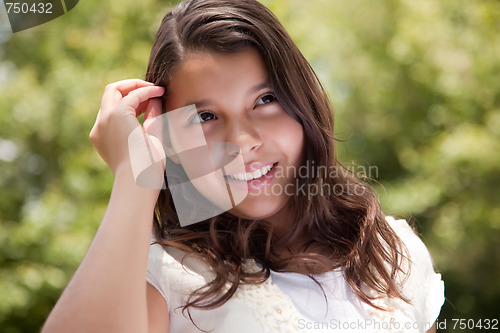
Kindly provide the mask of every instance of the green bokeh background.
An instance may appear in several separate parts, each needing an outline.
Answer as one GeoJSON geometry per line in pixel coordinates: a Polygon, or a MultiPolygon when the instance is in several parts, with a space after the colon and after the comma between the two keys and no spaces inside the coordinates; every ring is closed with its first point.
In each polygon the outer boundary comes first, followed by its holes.
{"type": "MultiPolygon", "coordinates": [[[[371,174],[383,187],[375,183],[386,213],[411,219],[427,245],[446,284],[446,302],[438,320],[447,323],[447,332],[454,332],[451,319],[500,319],[500,69],[500,0],[393,0],[381,1],[351,0],[264,0],[266,4],[277,14],[318,74],[330,94],[336,113],[336,135],[347,142],[338,144],[339,157],[344,164],[376,168],[371,174]]],[[[128,78],[143,78],[154,35],[163,15],[175,1],[131,0],[86,0],[62,17],[38,27],[14,34],[10,33],[3,8],[0,12],[2,27],[0,33],[0,332],[37,332],[85,253],[104,213],[112,184],[112,175],[90,144],[88,136],[99,108],[101,95],[106,84],[128,78]]]]}

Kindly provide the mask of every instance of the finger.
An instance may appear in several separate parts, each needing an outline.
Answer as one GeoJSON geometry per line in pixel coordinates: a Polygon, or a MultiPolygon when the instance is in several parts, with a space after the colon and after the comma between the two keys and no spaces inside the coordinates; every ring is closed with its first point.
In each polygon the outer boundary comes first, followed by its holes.
{"type": "Polygon", "coordinates": [[[121,93],[123,97],[127,96],[129,93],[143,87],[154,86],[155,86],[153,83],[138,79],[132,79],[128,80],[125,80],[117,82],[120,83],[117,87],[117,90],[121,93]]]}
{"type": "Polygon", "coordinates": [[[161,97],[159,98],[153,98],[144,102],[141,102],[139,106],[136,110],[136,117],[138,117],[142,114],[144,113],[145,115],[144,119],[146,120],[148,116],[148,113],[150,102],[154,100],[158,100],[154,103],[159,103],[159,105],[151,105],[154,107],[153,109],[155,113],[153,116],[154,118],[162,113],[162,99],[161,97]]]}
{"type": "Polygon", "coordinates": [[[164,118],[162,116],[162,103],[160,99],[151,99],[146,110],[145,115],[145,120],[143,124],[144,129],[147,133],[157,137],[161,139],[161,134],[163,127],[163,122],[164,118]]]}
{"type": "Polygon", "coordinates": [[[146,101],[142,102],[141,102],[136,110],[136,117],[137,117],[145,112],[148,106],[149,102],[149,100],[146,101]]]}
{"type": "Polygon", "coordinates": [[[150,100],[146,108],[145,115],[145,120],[152,119],[161,115],[162,113],[162,100],[158,98],[156,98],[150,100]]]}
{"type": "Polygon", "coordinates": [[[148,100],[148,99],[160,97],[164,94],[165,88],[157,86],[151,86],[139,88],[131,92],[126,96],[122,99],[121,104],[128,106],[134,109],[134,113],[138,109],[140,104],[148,100]]]}
{"type": "Polygon", "coordinates": [[[150,86],[154,86],[154,84],[143,80],[137,79],[130,79],[113,83],[106,86],[101,103],[101,108],[105,110],[110,110],[114,108],[123,97],[128,95],[130,92],[135,90],[139,88],[150,86]]]}

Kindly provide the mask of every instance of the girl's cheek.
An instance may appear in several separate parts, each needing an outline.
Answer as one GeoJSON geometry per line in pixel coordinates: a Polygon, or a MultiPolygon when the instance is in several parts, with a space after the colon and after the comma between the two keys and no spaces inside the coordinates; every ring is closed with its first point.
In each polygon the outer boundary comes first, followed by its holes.
{"type": "Polygon", "coordinates": [[[299,142],[302,143],[303,139],[303,130],[302,125],[286,113],[276,118],[272,120],[274,121],[269,122],[269,131],[273,133],[277,136],[281,136],[290,138],[292,143],[298,144],[299,142]]]}

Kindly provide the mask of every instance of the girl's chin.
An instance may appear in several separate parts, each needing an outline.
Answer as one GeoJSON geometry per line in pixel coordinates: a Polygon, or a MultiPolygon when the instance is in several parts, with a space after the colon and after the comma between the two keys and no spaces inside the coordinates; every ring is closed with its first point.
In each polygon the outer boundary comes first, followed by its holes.
{"type": "Polygon", "coordinates": [[[250,214],[240,211],[237,209],[232,209],[228,211],[229,214],[235,217],[244,219],[253,220],[261,220],[267,217],[267,216],[256,215],[254,214],[250,214]]]}
{"type": "Polygon", "coordinates": [[[285,203],[280,204],[273,207],[265,207],[266,205],[261,204],[256,207],[248,206],[243,203],[228,211],[228,213],[236,217],[245,219],[254,220],[270,220],[277,216],[277,215],[282,209],[285,205],[285,203]]]}

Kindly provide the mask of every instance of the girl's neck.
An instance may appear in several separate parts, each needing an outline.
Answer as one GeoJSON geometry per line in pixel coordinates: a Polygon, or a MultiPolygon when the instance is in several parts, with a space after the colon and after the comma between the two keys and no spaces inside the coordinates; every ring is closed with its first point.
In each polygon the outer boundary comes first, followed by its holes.
{"type": "MultiPolygon", "coordinates": [[[[313,243],[306,246],[312,239],[311,235],[307,233],[302,233],[292,243],[274,250],[279,257],[284,259],[296,256],[312,256],[321,258],[321,264],[317,261],[305,263],[301,260],[293,260],[286,266],[284,270],[290,272],[294,272],[302,274],[320,274],[333,270],[333,265],[329,265],[328,262],[334,261],[331,255],[332,251],[317,243],[313,243]]],[[[292,207],[292,200],[289,200],[287,204],[277,213],[266,220],[273,225],[273,232],[278,241],[286,236],[296,221],[295,213],[292,207]]]]}
{"type": "Polygon", "coordinates": [[[305,257],[314,258],[313,260],[306,262],[302,260],[292,260],[287,264],[283,270],[289,272],[293,272],[303,274],[321,274],[333,270],[334,268],[332,263],[334,258],[331,257],[331,252],[323,246],[317,243],[310,244],[306,247],[305,245],[310,241],[310,238],[305,236],[297,240],[292,246],[288,246],[285,248],[280,249],[276,251],[278,256],[283,259],[298,257],[304,258],[305,257]]]}

